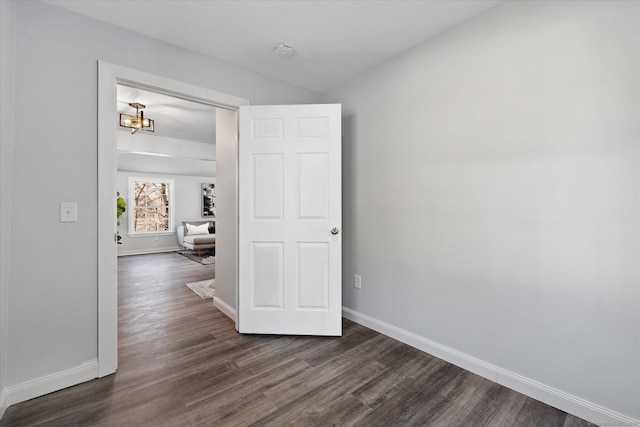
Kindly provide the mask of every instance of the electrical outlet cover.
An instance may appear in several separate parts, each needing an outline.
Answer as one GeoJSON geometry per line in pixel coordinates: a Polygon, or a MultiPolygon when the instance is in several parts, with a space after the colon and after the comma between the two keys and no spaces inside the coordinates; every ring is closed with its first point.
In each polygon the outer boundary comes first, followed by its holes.
{"type": "Polygon", "coordinates": [[[60,202],[60,222],[77,222],[77,203],[73,202],[60,202]]]}

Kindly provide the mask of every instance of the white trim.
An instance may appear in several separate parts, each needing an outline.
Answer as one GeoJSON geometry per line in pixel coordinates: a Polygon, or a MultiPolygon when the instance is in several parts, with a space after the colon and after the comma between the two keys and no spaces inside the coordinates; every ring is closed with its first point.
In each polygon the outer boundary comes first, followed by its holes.
{"type": "Polygon", "coordinates": [[[113,207],[116,193],[117,160],[116,153],[116,94],[117,68],[99,60],[98,66],[98,201],[98,365],[100,377],[115,373],[117,365],[117,285],[117,254],[115,241],[116,227],[116,211],[113,207]]]}
{"type": "Polygon", "coordinates": [[[497,383],[571,414],[596,424],[603,425],[621,425],[640,426],[640,420],[629,417],[594,403],[531,379],[498,367],[496,367],[497,379],[497,383]]]}
{"type": "Polygon", "coordinates": [[[142,238],[146,237],[163,236],[167,236],[174,235],[177,233],[174,231],[150,231],[146,232],[141,232],[127,233],[127,236],[131,238],[142,238]]]}
{"type": "Polygon", "coordinates": [[[8,393],[6,388],[5,388],[0,391],[0,421],[4,415],[5,412],[8,407],[7,401],[7,397],[8,393]]]}
{"type": "Polygon", "coordinates": [[[2,392],[7,396],[4,400],[3,408],[12,405],[37,397],[91,380],[98,377],[98,363],[96,358],[85,362],[76,367],[32,380],[13,386],[8,387],[2,392]]]}
{"type": "Polygon", "coordinates": [[[235,322],[236,320],[236,310],[223,301],[217,297],[214,296],[213,303],[213,305],[232,320],[235,322]]]}
{"type": "Polygon", "coordinates": [[[120,83],[224,108],[235,109],[242,105],[250,105],[248,100],[189,84],[98,60],[98,254],[98,369],[100,377],[114,373],[117,367],[117,254],[115,240],[116,230],[116,213],[113,206],[117,190],[115,185],[117,173],[116,142],[117,122],[116,85],[120,83]]]}
{"type": "Polygon", "coordinates": [[[560,390],[507,370],[410,332],[343,306],[343,317],[395,339],[497,383],[576,416],[596,424],[605,425],[640,425],[640,420],[634,419],[560,390]]]}
{"type": "Polygon", "coordinates": [[[137,255],[152,254],[159,253],[174,252],[179,250],[183,250],[183,247],[177,246],[173,247],[162,248],[144,249],[134,250],[122,251],[118,251],[117,255],[118,257],[127,256],[137,255]]]}

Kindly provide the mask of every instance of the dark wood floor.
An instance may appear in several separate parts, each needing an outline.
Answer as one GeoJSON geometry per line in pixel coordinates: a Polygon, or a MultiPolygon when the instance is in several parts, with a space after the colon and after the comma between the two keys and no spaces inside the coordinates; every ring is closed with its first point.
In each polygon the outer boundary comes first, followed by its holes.
{"type": "Polygon", "coordinates": [[[168,426],[271,425],[443,426],[586,426],[586,422],[452,365],[345,319],[342,338],[268,336],[247,336],[236,333],[233,322],[212,306],[211,300],[204,301],[186,287],[184,283],[212,278],[215,267],[200,265],[177,254],[171,253],[119,258],[119,368],[118,373],[9,407],[2,422],[2,426],[168,426]]]}

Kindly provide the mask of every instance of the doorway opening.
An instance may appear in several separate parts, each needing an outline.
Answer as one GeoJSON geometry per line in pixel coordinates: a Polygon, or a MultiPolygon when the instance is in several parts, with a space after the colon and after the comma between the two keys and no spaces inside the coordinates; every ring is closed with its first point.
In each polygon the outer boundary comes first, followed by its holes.
{"type": "Polygon", "coordinates": [[[114,373],[117,369],[117,253],[115,239],[117,232],[116,211],[114,207],[117,191],[117,153],[116,136],[118,120],[115,114],[117,107],[117,85],[122,85],[216,107],[216,174],[218,206],[216,214],[217,228],[222,232],[216,233],[216,245],[218,249],[216,291],[215,306],[235,320],[237,277],[237,146],[238,134],[237,111],[240,106],[249,104],[248,100],[117,65],[99,61],[98,66],[98,369],[99,378],[114,373]]]}
{"type": "MultiPolygon", "coordinates": [[[[215,149],[215,119],[217,107],[117,83],[117,114],[120,119],[117,131],[117,194],[122,198],[120,206],[126,209],[118,218],[118,238],[117,252],[119,257],[133,255],[185,250],[184,223],[197,224],[208,221],[215,230],[215,192],[216,172],[215,149]],[[127,127],[127,120],[135,119],[139,107],[141,120],[150,123],[150,127],[127,127]],[[201,193],[205,185],[210,194],[206,207],[201,193]]],[[[215,235],[205,238],[212,242],[208,245],[199,244],[197,248],[214,245],[215,235]]],[[[214,248],[207,248],[208,254],[213,255],[214,248]]]]}

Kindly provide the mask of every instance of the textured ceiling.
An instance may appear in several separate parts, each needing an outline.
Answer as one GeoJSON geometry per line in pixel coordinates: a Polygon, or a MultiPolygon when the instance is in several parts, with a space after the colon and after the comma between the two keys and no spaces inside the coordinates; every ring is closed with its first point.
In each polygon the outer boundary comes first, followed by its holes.
{"type": "Polygon", "coordinates": [[[321,93],[412,48],[449,29],[475,17],[500,4],[506,0],[358,0],[316,0],[282,1],[260,0],[249,1],[165,0],[44,0],[49,3],[176,45],[321,93]],[[292,56],[283,59],[272,52],[279,42],[296,48],[292,56]]]}

